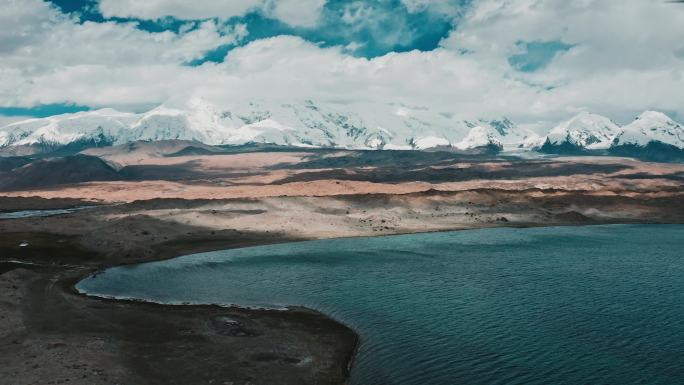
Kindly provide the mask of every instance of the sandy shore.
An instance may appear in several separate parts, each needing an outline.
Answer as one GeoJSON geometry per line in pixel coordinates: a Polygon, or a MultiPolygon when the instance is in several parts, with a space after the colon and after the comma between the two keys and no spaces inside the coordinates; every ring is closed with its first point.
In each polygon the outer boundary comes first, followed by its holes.
{"type": "MultiPolygon", "coordinates": [[[[357,337],[353,331],[321,314],[301,308],[285,311],[261,311],[211,306],[165,306],[143,303],[88,298],[76,293],[72,286],[87,275],[117,262],[111,259],[103,264],[98,254],[83,248],[72,238],[36,233],[3,233],[0,237],[2,255],[13,255],[12,245],[27,241],[34,248],[24,257],[32,264],[0,263],[0,322],[3,331],[0,335],[0,377],[11,380],[12,384],[307,384],[340,384],[346,381],[350,362],[357,343],[357,337]]],[[[248,235],[242,239],[233,238],[224,245],[228,247],[286,241],[290,239],[273,237],[257,238],[248,235]]],[[[158,253],[154,259],[168,257],[184,251],[183,242],[176,242],[165,250],[174,254],[158,253]]]]}

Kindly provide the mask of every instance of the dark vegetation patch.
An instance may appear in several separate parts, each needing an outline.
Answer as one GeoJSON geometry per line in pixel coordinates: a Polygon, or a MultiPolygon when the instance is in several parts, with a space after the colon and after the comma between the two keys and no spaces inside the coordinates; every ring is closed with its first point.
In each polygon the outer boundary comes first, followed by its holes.
{"type": "Polygon", "coordinates": [[[610,153],[614,155],[632,157],[650,161],[661,162],[684,162],[684,149],[681,149],[675,146],[659,142],[655,142],[651,141],[646,146],[630,145],[622,145],[610,148],[610,153]]]}
{"type": "Polygon", "coordinates": [[[561,222],[568,223],[580,223],[582,224],[595,221],[593,219],[573,210],[567,212],[555,214],[553,218],[561,222]]]}
{"type": "Polygon", "coordinates": [[[187,209],[198,208],[206,206],[209,204],[218,204],[227,203],[234,204],[243,203],[247,204],[252,203],[259,202],[258,199],[241,198],[221,199],[193,199],[171,198],[155,198],[157,199],[139,200],[124,204],[118,206],[123,210],[138,210],[161,209],[187,209]]]}
{"type": "Polygon", "coordinates": [[[154,180],[178,181],[183,180],[187,181],[217,178],[238,178],[258,175],[262,175],[262,173],[233,172],[224,170],[207,170],[202,168],[200,160],[192,160],[181,164],[173,165],[134,165],[126,166],[119,170],[119,174],[122,180],[133,181],[154,180]]]}
{"type": "Polygon", "coordinates": [[[0,275],[18,268],[26,267],[28,265],[20,263],[16,262],[0,262],[0,275]]]}
{"type": "Polygon", "coordinates": [[[139,200],[123,204],[119,207],[124,210],[159,209],[190,209],[205,206],[205,205],[215,201],[208,199],[195,199],[191,200],[178,198],[155,198],[157,199],[139,200]]]}
{"type": "Polygon", "coordinates": [[[14,260],[45,265],[77,264],[92,260],[97,257],[96,253],[81,246],[76,237],[67,235],[48,233],[38,233],[6,232],[0,234],[0,257],[5,261],[14,260]],[[22,244],[26,244],[26,246],[19,246],[22,244]]]}
{"type": "Polygon", "coordinates": [[[0,180],[0,190],[13,190],[32,189],[57,185],[79,183],[93,181],[100,181],[121,180],[119,174],[109,165],[98,157],[83,155],[76,155],[59,158],[41,159],[3,174],[0,180]]]}
{"type": "Polygon", "coordinates": [[[90,206],[97,205],[97,203],[71,198],[52,198],[30,197],[8,197],[0,196],[0,212],[7,212],[31,210],[67,209],[85,206],[90,206]]]}
{"type": "Polygon", "coordinates": [[[0,158],[0,191],[27,190],[63,185],[99,181],[124,181],[165,180],[170,181],[191,180],[204,181],[209,183],[215,178],[235,178],[258,175],[258,173],[244,173],[219,170],[215,171],[202,169],[200,160],[194,160],[178,165],[133,165],[124,167],[117,171],[99,157],[79,154],[60,158],[38,159],[31,160],[23,158],[12,163],[6,158],[0,158]],[[8,170],[2,171],[3,164],[8,170]]]}
{"type": "Polygon", "coordinates": [[[641,160],[659,162],[684,162],[684,150],[672,145],[660,142],[653,141],[644,146],[633,144],[625,144],[613,147],[606,150],[592,150],[581,147],[567,141],[557,144],[552,144],[547,140],[538,152],[549,154],[566,155],[577,155],[600,156],[610,155],[636,158],[641,160]]]}
{"type": "MultiPolygon", "coordinates": [[[[631,212],[643,212],[645,217],[631,219],[631,222],[646,223],[681,223],[684,216],[684,200],[681,195],[659,197],[637,196],[632,197],[616,195],[612,196],[602,195],[594,195],[574,192],[565,194],[536,197],[532,200],[542,208],[549,210],[565,210],[571,207],[580,207],[601,210],[612,213],[631,212]],[[661,213],[653,216],[654,220],[648,220],[648,212],[661,213]]],[[[620,222],[628,222],[628,220],[618,216],[620,222]]]]}
{"type": "Polygon", "coordinates": [[[14,156],[10,157],[0,157],[0,173],[4,172],[8,172],[25,165],[31,162],[33,160],[29,157],[21,156],[14,156]]]}
{"type": "Polygon", "coordinates": [[[658,179],[663,179],[675,181],[684,182],[684,172],[678,172],[666,174],[658,175],[642,172],[638,173],[614,176],[616,178],[635,179],[639,180],[658,179]]]}
{"type": "Polygon", "coordinates": [[[205,230],[195,233],[190,232],[185,235],[178,236],[171,240],[165,241],[154,245],[155,259],[166,258],[172,256],[232,248],[245,247],[268,244],[299,241],[305,239],[297,238],[274,232],[256,232],[242,231],[231,229],[216,231],[207,231],[205,230]]]}
{"type": "Polygon", "coordinates": [[[572,143],[567,140],[561,143],[553,144],[547,139],[546,141],[539,150],[539,152],[547,154],[568,155],[606,155],[606,150],[590,150],[572,143]]]}
{"type": "Polygon", "coordinates": [[[338,168],[382,167],[413,168],[432,165],[450,164],[456,162],[503,162],[505,158],[482,155],[474,155],[443,151],[383,151],[371,150],[349,151],[342,150],[344,155],[335,155],[341,151],[328,150],[321,153],[310,156],[302,162],[295,164],[279,164],[272,167],[276,169],[305,169],[338,168]]]}
{"type": "Polygon", "coordinates": [[[164,157],[171,157],[192,156],[200,156],[209,155],[222,154],[224,151],[209,149],[209,148],[194,146],[188,146],[174,153],[168,154],[164,157]]]}
{"type": "Polygon", "coordinates": [[[419,181],[434,183],[454,182],[481,179],[493,180],[500,179],[520,179],[536,177],[581,175],[592,174],[608,174],[632,168],[627,165],[612,164],[572,163],[541,161],[521,161],[510,164],[502,164],[496,169],[492,169],[486,165],[474,164],[468,167],[458,168],[414,167],[381,167],[369,169],[357,168],[306,172],[293,175],[277,181],[276,184],[327,179],[362,181],[381,183],[397,183],[419,181]]]}
{"type": "Polygon", "coordinates": [[[241,145],[219,145],[214,147],[220,148],[225,154],[238,153],[267,152],[321,152],[323,153],[331,151],[331,149],[321,148],[306,148],[263,143],[249,143],[241,145]]]}
{"type": "Polygon", "coordinates": [[[192,160],[181,164],[173,165],[132,165],[123,167],[118,171],[122,179],[135,181],[146,180],[168,180],[172,181],[176,180],[195,179],[206,174],[201,168],[201,161],[197,160],[192,160]]]}

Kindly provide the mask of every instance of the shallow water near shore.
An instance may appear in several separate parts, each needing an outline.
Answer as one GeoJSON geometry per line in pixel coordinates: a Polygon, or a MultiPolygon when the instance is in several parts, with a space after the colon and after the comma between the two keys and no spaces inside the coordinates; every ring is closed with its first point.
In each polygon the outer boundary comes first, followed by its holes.
{"type": "Polygon", "coordinates": [[[361,345],[352,370],[352,384],[507,384],[590,383],[595,384],[684,383],[684,225],[610,225],[602,226],[534,228],[502,228],[370,238],[351,238],[282,244],[196,254],[165,261],[113,268],[80,282],[76,289],[91,295],[148,300],[165,303],[212,303],[230,305],[277,307],[299,305],[316,309],[356,329],[361,337],[361,345]]]}
{"type": "Polygon", "coordinates": [[[36,217],[44,217],[60,215],[68,214],[76,212],[82,210],[93,208],[98,206],[81,206],[81,207],[58,209],[25,210],[17,211],[0,212],[0,220],[5,219],[16,219],[36,217]]]}

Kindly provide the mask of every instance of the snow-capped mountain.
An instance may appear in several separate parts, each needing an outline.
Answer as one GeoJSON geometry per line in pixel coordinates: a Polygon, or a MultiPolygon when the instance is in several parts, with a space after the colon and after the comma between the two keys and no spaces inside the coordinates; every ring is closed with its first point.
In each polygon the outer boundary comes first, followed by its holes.
{"type": "Polygon", "coordinates": [[[140,114],[103,109],[22,121],[0,128],[0,148],[5,147],[4,153],[27,154],[26,146],[39,152],[67,146],[73,149],[123,144],[138,141],[187,140],[212,145],[259,143],[306,147],[328,147],[353,149],[420,150],[435,148],[452,148],[458,150],[484,149],[489,151],[512,150],[539,150],[549,153],[588,152],[640,156],[644,153],[674,152],[678,159],[684,156],[684,128],[661,112],[646,111],[630,124],[620,127],[607,117],[585,112],[559,124],[543,137],[506,119],[494,120],[460,119],[452,114],[428,109],[392,104],[340,104],[312,102],[286,103],[243,102],[226,107],[218,107],[196,97],[179,106],[163,105],[140,114]]]}
{"type": "Polygon", "coordinates": [[[540,151],[548,153],[607,153],[624,156],[630,156],[653,160],[663,161],[680,160],[684,159],[684,127],[661,112],[645,111],[629,124],[620,127],[611,120],[603,116],[589,113],[581,113],[569,120],[561,123],[549,132],[540,151]]]}
{"type": "Polygon", "coordinates": [[[489,147],[498,150],[503,150],[503,144],[499,138],[500,134],[496,129],[490,126],[481,126],[483,125],[474,127],[469,131],[467,136],[461,141],[455,144],[455,147],[461,150],[465,150],[475,148],[489,147]]]}
{"type": "Polygon", "coordinates": [[[613,140],[609,150],[612,154],[642,158],[655,161],[684,161],[684,127],[661,112],[647,111],[638,116],[633,122],[623,127],[613,140]]]}
{"type": "Polygon", "coordinates": [[[586,149],[606,149],[610,147],[614,138],[620,131],[620,127],[610,119],[600,115],[586,112],[583,112],[570,119],[561,123],[552,129],[547,136],[546,146],[565,146],[586,149]]]}
{"type": "Polygon", "coordinates": [[[680,148],[684,150],[684,126],[676,122],[663,113],[654,111],[646,111],[641,114],[631,123],[623,127],[620,132],[616,135],[612,142],[612,146],[616,147],[626,145],[647,146],[650,142],[658,142],[680,148]]]}
{"type": "Polygon", "coordinates": [[[193,99],[179,108],[163,105],[142,114],[125,113],[110,109],[103,109],[22,121],[0,128],[0,146],[62,146],[80,142],[89,145],[110,145],[142,140],[160,140],[171,139],[192,140],[213,145],[255,143],[270,143],[279,145],[377,149],[425,149],[444,146],[466,150],[478,147],[521,147],[531,138],[539,138],[534,133],[518,129],[510,120],[478,121],[459,120],[448,114],[428,110],[388,104],[373,104],[339,105],[307,101],[300,103],[269,104],[248,102],[225,108],[219,108],[200,99],[193,99]]]}

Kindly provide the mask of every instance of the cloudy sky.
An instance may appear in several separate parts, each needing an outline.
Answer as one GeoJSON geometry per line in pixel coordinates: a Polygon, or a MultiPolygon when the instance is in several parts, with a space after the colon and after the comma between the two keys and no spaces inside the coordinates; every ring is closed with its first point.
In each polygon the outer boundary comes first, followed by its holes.
{"type": "Polygon", "coordinates": [[[197,96],[226,107],[238,100],[294,101],[308,99],[338,103],[400,103],[411,108],[428,108],[467,117],[493,118],[507,116],[522,123],[564,119],[582,110],[600,113],[624,123],[646,108],[660,110],[684,121],[684,4],[659,0],[185,0],[0,0],[0,123],[26,116],[41,116],[104,107],[136,111],[197,96]]]}

